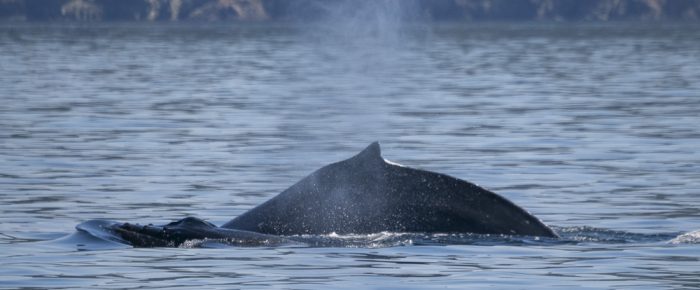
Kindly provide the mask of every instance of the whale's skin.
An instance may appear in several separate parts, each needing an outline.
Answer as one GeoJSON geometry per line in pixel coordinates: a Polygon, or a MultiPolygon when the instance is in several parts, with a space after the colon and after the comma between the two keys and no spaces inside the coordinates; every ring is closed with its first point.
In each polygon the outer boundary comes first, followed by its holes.
{"type": "Polygon", "coordinates": [[[505,198],[472,183],[443,174],[406,167],[382,159],[379,143],[375,142],[352,158],[325,166],[309,175],[275,197],[237,217],[220,227],[197,218],[189,217],[164,225],[156,226],[93,220],[78,225],[77,230],[111,242],[123,243],[136,247],[180,247],[193,240],[220,240],[228,245],[247,246],[264,246],[302,244],[294,236],[300,235],[347,234],[366,234],[382,232],[451,233],[500,234],[558,238],[557,234],[535,217],[505,198]]]}
{"type": "Polygon", "coordinates": [[[380,232],[464,233],[540,236],[557,238],[557,234],[538,219],[502,196],[469,182],[443,174],[406,167],[382,159],[379,142],[374,142],[357,155],[349,159],[328,165],[314,172],[273,198],[226,223],[221,228],[241,230],[273,235],[327,234],[364,234],[380,232]]]}
{"type": "Polygon", "coordinates": [[[99,238],[125,243],[135,247],[182,247],[187,241],[204,240],[216,240],[224,242],[229,245],[244,246],[260,246],[289,245],[297,243],[283,237],[234,229],[222,228],[200,219],[192,217],[188,217],[162,226],[97,221],[89,221],[79,225],[76,228],[94,235],[101,235],[99,238]],[[93,228],[96,222],[100,223],[98,231],[93,228]]]}

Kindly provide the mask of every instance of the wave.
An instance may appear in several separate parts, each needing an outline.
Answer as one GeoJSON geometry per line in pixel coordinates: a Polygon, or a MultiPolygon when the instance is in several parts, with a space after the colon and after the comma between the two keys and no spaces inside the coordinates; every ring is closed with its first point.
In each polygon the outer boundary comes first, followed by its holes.
{"type": "MultiPolygon", "coordinates": [[[[700,230],[683,233],[636,233],[585,226],[574,227],[552,227],[561,238],[549,238],[529,236],[502,235],[463,233],[408,233],[382,232],[370,234],[348,234],[302,235],[282,237],[273,241],[266,239],[256,240],[255,236],[248,236],[241,238],[231,237],[215,239],[197,239],[187,240],[177,246],[181,248],[216,248],[239,247],[332,247],[355,248],[379,248],[409,246],[436,246],[459,245],[494,246],[498,245],[519,246],[550,246],[566,244],[629,244],[652,243],[683,244],[700,244],[700,230]]],[[[76,227],[76,232],[68,236],[51,241],[46,241],[49,245],[75,248],[79,250],[101,250],[131,247],[113,228],[117,222],[96,220],[83,223],[76,227]]]]}
{"type": "Polygon", "coordinates": [[[681,234],[674,238],[669,241],[670,244],[700,244],[700,230],[696,230],[687,233],[681,234]]]}

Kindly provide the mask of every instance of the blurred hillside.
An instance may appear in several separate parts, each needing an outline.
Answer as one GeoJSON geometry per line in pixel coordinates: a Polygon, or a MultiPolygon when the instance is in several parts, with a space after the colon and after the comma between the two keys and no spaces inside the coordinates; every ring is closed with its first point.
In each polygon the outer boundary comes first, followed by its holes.
{"type": "MultiPolygon", "coordinates": [[[[372,0],[0,0],[0,20],[35,21],[76,20],[81,21],[179,21],[183,20],[206,21],[250,21],[289,20],[306,21],[323,17],[334,3],[343,3],[344,10],[354,4],[372,0]]],[[[700,0],[373,0],[375,2],[388,1],[411,10],[407,17],[438,21],[508,21],[531,20],[578,21],[638,20],[647,21],[657,21],[661,20],[680,21],[684,20],[697,21],[700,17],[700,0]]]]}

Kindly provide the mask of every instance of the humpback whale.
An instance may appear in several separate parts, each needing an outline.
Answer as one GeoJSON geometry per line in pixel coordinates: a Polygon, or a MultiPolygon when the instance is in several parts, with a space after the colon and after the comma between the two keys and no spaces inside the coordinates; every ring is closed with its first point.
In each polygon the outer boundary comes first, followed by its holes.
{"type": "Polygon", "coordinates": [[[472,183],[443,174],[406,167],[387,161],[382,157],[379,142],[374,142],[354,157],[319,169],[270,200],[235,218],[222,226],[223,228],[244,230],[275,235],[320,234],[364,234],[385,231],[396,232],[455,233],[504,234],[554,237],[555,233],[535,217],[505,198],[472,183]]]}
{"type": "Polygon", "coordinates": [[[188,218],[163,226],[145,226],[129,224],[114,224],[112,230],[134,246],[177,246],[189,239],[219,238],[264,240],[282,244],[285,240],[282,236],[335,234],[365,234],[381,232],[455,233],[497,234],[558,238],[557,234],[538,219],[506,198],[470,182],[439,173],[407,167],[388,161],[382,157],[379,142],[374,142],[354,157],[322,167],[276,196],[226,223],[220,227],[195,218],[188,218]]]}

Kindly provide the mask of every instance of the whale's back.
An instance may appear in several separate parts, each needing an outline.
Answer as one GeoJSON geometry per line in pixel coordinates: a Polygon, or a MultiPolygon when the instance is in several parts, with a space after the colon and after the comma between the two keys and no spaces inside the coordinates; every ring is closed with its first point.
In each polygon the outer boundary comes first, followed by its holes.
{"type": "Polygon", "coordinates": [[[557,237],[554,232],[532,215],[503,197],[469,182],[443,174],[396,165],[388,162],[381,157],[379,144],[375,142],[352,158],[326,166],[316,171],[273,198],[223,225],[222,227],[279,235],[318,234],[336,233],[341,234],[362,234],[386,231],[395,232],[456,233],[506,234],[557,237]]]}

